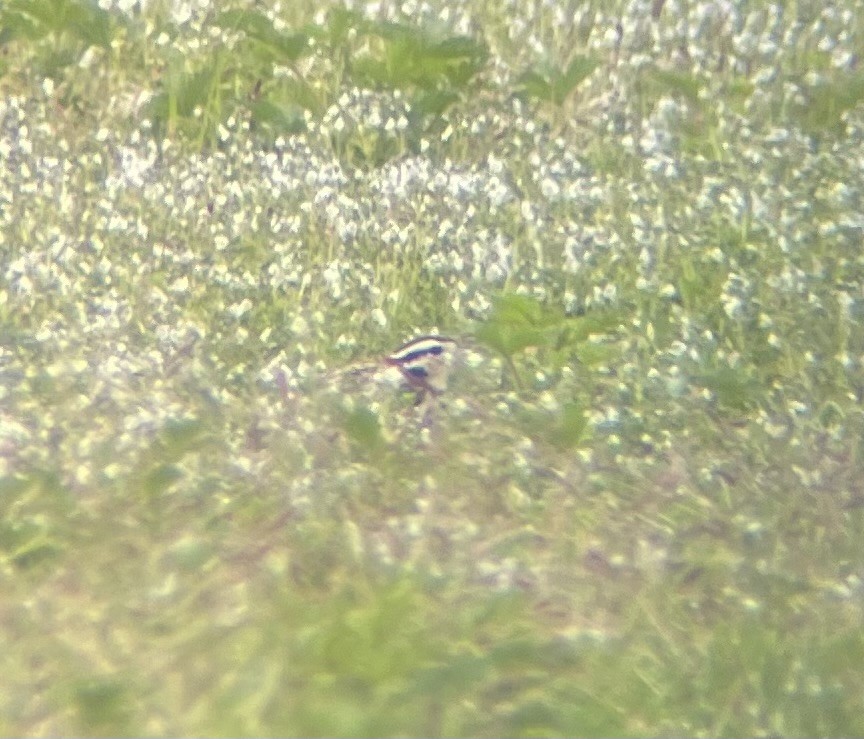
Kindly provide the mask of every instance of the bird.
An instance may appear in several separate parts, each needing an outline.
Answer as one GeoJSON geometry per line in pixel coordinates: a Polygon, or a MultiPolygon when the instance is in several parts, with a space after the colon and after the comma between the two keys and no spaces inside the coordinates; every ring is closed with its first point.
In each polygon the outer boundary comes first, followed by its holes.
{"type": "Polygon", "coordinates": [[[397,368],[407,383],[417,394],[415,405],[420,405],[428,395],[439,396],[446,390],[450,371],[454,363],[457,343],[454,339],[437,335],[423,335],[415,338],[402,345],[384,358],[384,363],[388,366],[397,368]]]}

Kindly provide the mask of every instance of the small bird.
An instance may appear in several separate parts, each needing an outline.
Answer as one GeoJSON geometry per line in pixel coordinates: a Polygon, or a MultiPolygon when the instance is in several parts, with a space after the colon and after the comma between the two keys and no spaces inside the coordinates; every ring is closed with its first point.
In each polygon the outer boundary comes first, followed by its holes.
{"type": "Polygon", "coordinates": [[[454,363],[457,344],[455,340],[437,335],[427,335],[418,337],[401,346],[383,360],[386,365],[398,368],[408,385],[417,392],[416,404],[419,405],[426,397],[427,393],[434,396],[441,395],[446,389],[450,371],[454,363]]]}

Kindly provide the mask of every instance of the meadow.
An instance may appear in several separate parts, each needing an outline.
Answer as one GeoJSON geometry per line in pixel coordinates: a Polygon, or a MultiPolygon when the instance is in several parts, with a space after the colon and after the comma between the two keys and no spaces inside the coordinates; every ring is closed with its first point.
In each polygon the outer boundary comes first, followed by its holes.
{"type": "Polygon", "coordinates": [[[706,0],[407,0],[402,3],[198,0],[7,0],[0,10],[0,735],[571,736],[864,736],[864,198],[864,5],[858,0],[833,3],[706,0]],[[422,411],[379,360],[408,339],[430,333],[455,338],[459,355],[447,391],[422,411]]]}

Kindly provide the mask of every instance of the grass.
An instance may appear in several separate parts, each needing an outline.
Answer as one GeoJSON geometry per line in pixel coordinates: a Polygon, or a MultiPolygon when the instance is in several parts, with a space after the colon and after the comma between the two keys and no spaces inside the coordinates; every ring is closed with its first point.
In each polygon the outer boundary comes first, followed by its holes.
{"type": "Polygon", "coordinates": [[[715,5],[562,4],[502,11],[502,4],[440,2],[371,12],[354,4],[247,9],[243,6],[39,0],[7,3],[0,12],[0,270],[0,650],[5,655],[0,726],[3,735],[860,735],[862,725],[862,442],[864,438],[861,219],[860,14],[853,9],[751,4],[719,13],[715,5]],[[412,336],[438,332],[458,337],[462,356],[447,393],[427,416],[374,362],[412,336]]]}

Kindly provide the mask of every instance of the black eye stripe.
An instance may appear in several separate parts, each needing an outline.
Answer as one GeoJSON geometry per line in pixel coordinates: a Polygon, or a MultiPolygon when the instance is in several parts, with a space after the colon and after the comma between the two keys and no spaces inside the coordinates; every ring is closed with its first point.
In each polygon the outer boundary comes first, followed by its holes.
{"type": "Polygon", "coordinates": [[[392,367],[398,367],[405,381],[423,397],[428,393],[439,395],[445,391],[451,362],[455,354],[457,342],[446,337],[427,335],[413,339],[383,358],[383,362],[392,367]]]}

